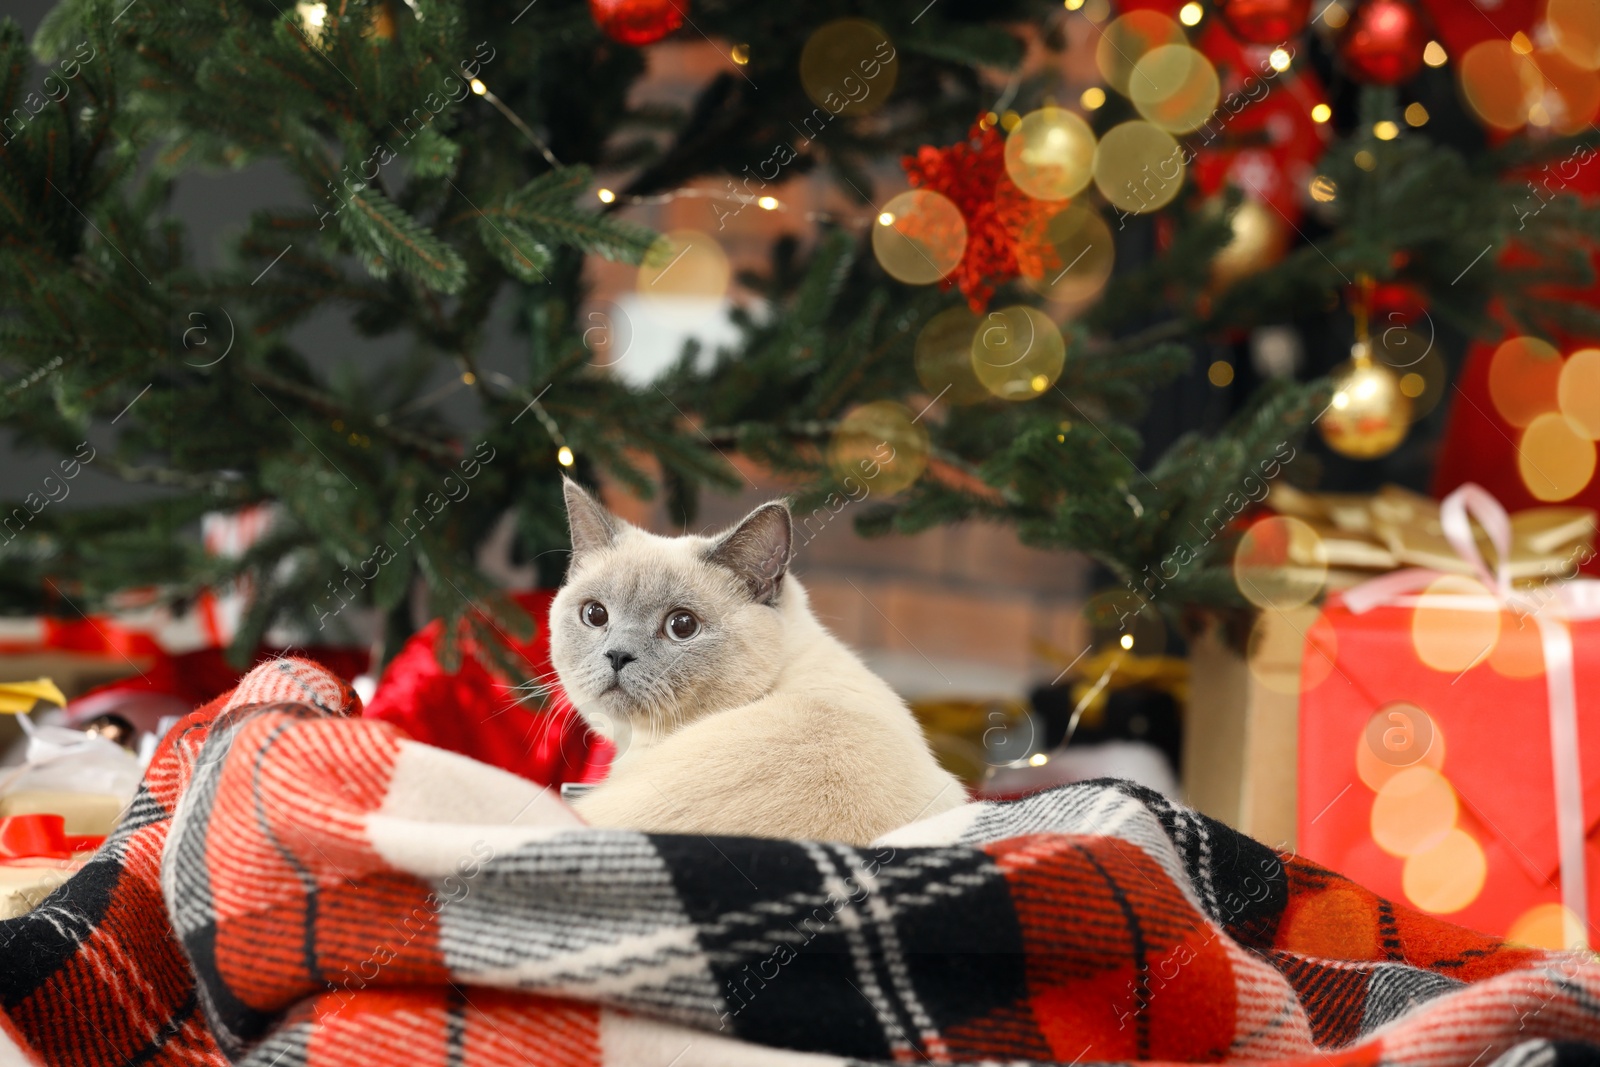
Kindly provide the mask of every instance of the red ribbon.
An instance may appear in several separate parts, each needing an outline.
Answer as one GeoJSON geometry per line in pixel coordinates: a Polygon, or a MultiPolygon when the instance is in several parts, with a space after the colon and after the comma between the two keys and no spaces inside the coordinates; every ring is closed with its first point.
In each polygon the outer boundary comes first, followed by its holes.
{"type": "Polygon", "coordinates": [[[105,841],[105,835],[67,835],[64,829],[64,817],[59,814],[34,813],[0,818],[0,859],[36,858],[71,859],[75,853],[96,849],[105,841]]]}

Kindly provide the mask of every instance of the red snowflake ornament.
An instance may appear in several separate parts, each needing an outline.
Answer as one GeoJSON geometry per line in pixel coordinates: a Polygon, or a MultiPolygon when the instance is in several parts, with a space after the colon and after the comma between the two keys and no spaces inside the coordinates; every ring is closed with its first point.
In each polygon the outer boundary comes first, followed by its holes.
{"type": "Polygon", "coordinates": [[[1038,278],[1062,266],[1054,249],[1045,238],[1048,221],[1067,206],[1070,201],[1040,201],[1027,196],[1010,179],[1004,165],[1004,139],[998,131],[981,123],[974,125],[965,141],[946,147],[922,146],[915,155],[901,159],[910,185],[938,192],[953,202],[965,220],[969,237],[960,263],[944,280],[945,287],[958,286],[975,314],[983,314],[998,285],[1019,276],[1038,278]]]}

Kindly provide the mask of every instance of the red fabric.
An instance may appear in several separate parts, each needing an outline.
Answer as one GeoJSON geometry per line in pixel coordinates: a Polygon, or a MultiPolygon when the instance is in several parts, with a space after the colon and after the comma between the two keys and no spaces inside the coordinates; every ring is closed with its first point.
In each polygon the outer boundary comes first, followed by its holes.
{"type": "Polygon", "coordinates": [[[392,723],[420,742],[465,755],[547,785],[600,780],[611,762],[611,745],[590,735],[554,679],[546,623],[553,589],[514,594],[516,599],[538,622],[537,634],[530,642],[511,645],[527,664],[526,677],[507,680],[492,671],[467,648],[458,674],[447,674],[437,663],[434,652],[441,626],[437,620],[414,636],[388,666],[363,716],[392,723]],[[549,686],[546,711],[518,703],[528,685],[549,686]]]}
{"type": "MultiPolygon", "coordinates": [[[[1450,784],[1459,802],[1455,825],[1483,848],[1488,872],[1482,891],[1462,908],[1445,916],[1452,922],[1504,937],[1514,922],[1536,904],[1560,902],[1553,777],[1545,673],[1527,674],[1542,661],[1534,624],[1503,613],[1498,639],[1477,664],[1464,671],[1439,671],[1423,663],[1414,651],[1413,626],[1418,609],[1406,606],[1381,607],[1356,616],[1335,599],[1308,633],[1300,700],[1299,849],[1309,860],[1335,868],[1380,895],[1405,902],[1404,860],[1380,849],[1371,832],[1376,795],[1358,769],[1365,764],[1370,777],[1421,764],[1434,767],[1450,784]],[[1442,740],[1427,757],[1415,757],[1403,746],[1392,763],[1372,758],[1386,728],[1408,731],[1413,739],[1434,731],[1442,740]],[[1417,718],[1416,708],[1425,713],[1432,727],[1417,718]],[[1368,726],[1381,713],[1380,727],[1368,726]]],[[[1596,940],[1593,922],[1600,914],[1600,730],[1580,729],[1580,762],[1584,773],[1590,883],[1591,944],[1596,940]]],[[[1580,715],[1587,713],[1600,690],[1600,621],[1572,624],[1580,715]]]]}

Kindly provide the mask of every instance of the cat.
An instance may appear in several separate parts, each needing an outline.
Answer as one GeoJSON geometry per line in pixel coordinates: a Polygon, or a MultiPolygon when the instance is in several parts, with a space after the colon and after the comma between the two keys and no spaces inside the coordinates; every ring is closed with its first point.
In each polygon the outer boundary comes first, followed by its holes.
{"type": "Polygon", "coordinates": [[[793,544],[790,510],[782,500],[761,505],[721,537],[665,537],[646,532],[610,514],[585,490],[567,479],[564,488],[573,548],[567,578],[549,609],[551,657],[559,683],[590,728],[620,748],[607,779],[574,804],[588,823],[658,832],[822,839],[864,844],[891,830],[960,805],[968,799],[960,781],[939,766],[905,703],[817,620],[800,583],[788,570],[793,544]]]}

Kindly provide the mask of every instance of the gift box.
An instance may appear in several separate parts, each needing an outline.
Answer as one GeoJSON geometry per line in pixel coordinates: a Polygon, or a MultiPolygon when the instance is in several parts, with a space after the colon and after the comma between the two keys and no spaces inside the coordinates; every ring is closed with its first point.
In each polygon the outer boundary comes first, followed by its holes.
{"type": "Polygon", "coordinates": [[[1330,598],[1303,648],[1299,694],[1298,851],[1379,893],[1480,931],[1540,946],[1576,948],[1595,943],[1590,927],[1600,904],[1600,807],[1600,582],[1570,578],[1594,553],[1585,545],[1535,581],[1513,581],[1513,522],[1487,493],[1469,484],[1447,498],[1439,513],[1439,544],[1449,548],[1449,568],[1397,571],[1330,598]]]}
{"type": "Polygon", "coordinates": [[[34,909],[57,887],[66,881],[85,863],[104,839],[103,835],[80,835],[71,832],[60,815],[29,814],[17,816],[0,817],[0,920],[14,918],[34,909]]]}

